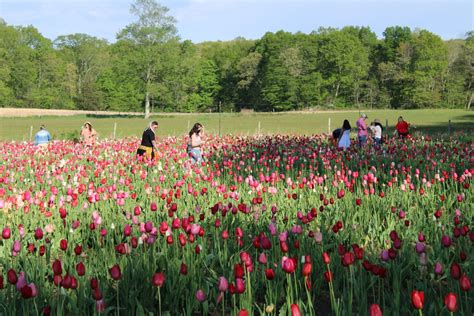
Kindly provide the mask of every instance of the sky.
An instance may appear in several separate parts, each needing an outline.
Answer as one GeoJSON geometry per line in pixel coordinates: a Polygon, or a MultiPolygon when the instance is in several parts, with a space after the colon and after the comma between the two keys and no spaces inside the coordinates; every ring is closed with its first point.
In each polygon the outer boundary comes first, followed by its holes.
{"type": "MultiPolygon", "coordinates": [[[[474,6],[472,0],[158,0],[159,3],[169,8],[169,13],[178,20],[177,26],[180,37],[197,43],[205,41],[230,40],[240,36],[249,39],[258,39],[268,32],[275,32],[279,30],[308,33],[321,27],[368,26],[381,38],[385,27],[398,25],[429,30],[445,39],[464,38],[467,31],[473,30],[474,6]]],[[[58,36],[76,33],[84,33],[114,42],[119,31],[137,19],[128,11],[133,0],[0,0],[0,16],[8,25],[33,25],[46,37],[53,40],[58,36]]]]}

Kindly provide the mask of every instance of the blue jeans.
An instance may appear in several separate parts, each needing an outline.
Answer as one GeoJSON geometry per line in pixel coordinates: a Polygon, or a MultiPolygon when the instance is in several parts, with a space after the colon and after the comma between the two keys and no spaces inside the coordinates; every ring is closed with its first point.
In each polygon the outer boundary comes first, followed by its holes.
{"type": "Polygon", "coordinates": [[[367,136],[365,135],[360,135],[362,136],[358,136],[359,146],[361,148],[365,146],[367,142],[367,136]]]}
{"type": "Polygon", "coordinates": [[[194,148],[190,150],[189,153],[193,161],[193,164],[202,162],[202,153],[200,149],[198,148],[194,148]]]}
{"type": "Polygon", "coordinates": [[[374,142],[375,146],[380,146],[382,142],[382,139],[380,138],[374,138],[374,142]]]}

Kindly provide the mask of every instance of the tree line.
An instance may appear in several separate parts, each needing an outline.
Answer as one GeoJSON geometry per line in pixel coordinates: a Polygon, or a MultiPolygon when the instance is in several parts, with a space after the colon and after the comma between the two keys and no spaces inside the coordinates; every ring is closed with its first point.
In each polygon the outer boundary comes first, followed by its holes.
{"type": "Polygon", "coordinates": [[[46,38],[33,26],[12,26],[0,19],[0,107],[26,107],[94,110],[179,112],[232,111],[251,109],[258,111],[282,111],[318,108],[362,107],[367,108],[469,108],[473,101],[474,63],[474,32],[468,32],[465,39],[444,41],[437,35],[425,30],[412,30],[408,27],[396,26],[386,28],[381,39],[368,27],[348,26],[341,29],[321,28],[308,34],[284,32],[268,33],[256,41],[240,38],[230,41],[205,42],[196,44],[179,38],[175,19],[168,14],[168,9],[153,0],[135,0],[130,9],[138,20],[119,31],[115,44],[87,34],[75,34],[60,36],[53,40],[46,38]]]}

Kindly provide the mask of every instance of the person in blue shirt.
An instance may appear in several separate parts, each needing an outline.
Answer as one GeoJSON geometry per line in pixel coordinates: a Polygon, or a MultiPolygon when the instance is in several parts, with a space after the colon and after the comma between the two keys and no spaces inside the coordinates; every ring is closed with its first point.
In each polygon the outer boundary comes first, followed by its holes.
{"type": "Polygon", "coordinates": [[[40,130],[36,133],[35,138],[34,144],[37,145],[42,146],[46,146],[47,144],[52,138],[50,134],[45,128],[42,124],[40,127],[40,130]]]}

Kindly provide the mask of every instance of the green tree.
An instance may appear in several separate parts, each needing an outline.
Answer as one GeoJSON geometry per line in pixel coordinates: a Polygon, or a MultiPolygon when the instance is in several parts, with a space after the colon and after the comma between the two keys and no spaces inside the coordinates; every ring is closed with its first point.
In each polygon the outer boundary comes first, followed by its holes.
{"type": "Polygon", "coordinates": [[[75,80],[74,87],[74,99],[79,109],[92,109],[96,110],[100,109],[102,105],[101,94],[97,84],[97,80],[106,67],[109,60],[108,45],[106,40],[101,39],[85,34],[70,34],[72,35],[60,36],[54,41],[54,45],[58,48],[62,57],[67,63],[67,70],[66,75],[70,76],[64,80],[70,84],[75,80]]]}
{"type": "Polygon", "coordinates": [[[135,0],[131,7],[130,12],[138,17],[138,21],[126,26],[118,35],[118,41],[129,41],[134,44],[133,61],[135,66],[138,71],[143,87],[145,107],[145,118],[149,118],[151,92],[153,88],[153,82],[159,80],[160,70],[167,63],[159,57],[163,51],[164,44],[169,41],[177,40],[177,30],[175,26],[176,22],[174,18],[167,15],[169,9],[159,4],[154,0],[135,0]]]}

